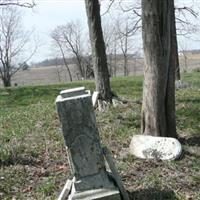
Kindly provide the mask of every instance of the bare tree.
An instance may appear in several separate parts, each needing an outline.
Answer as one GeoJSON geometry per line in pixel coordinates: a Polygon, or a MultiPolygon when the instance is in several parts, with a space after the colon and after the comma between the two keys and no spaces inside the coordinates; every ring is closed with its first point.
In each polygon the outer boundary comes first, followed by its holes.
{"type": "MultiPolygon", "coordinates": [[[[175,10],[173,14],[174,30],[174,37],[172,38],[174,42],[173,41],[174,54],[176,54],[175,66],[176,66],[175,74],[176,80],[180,80],[181,78],[180,72],[180,68],[178,52],[178,48],[177,35],[185,37],[185,39],[189,39],[191,34],[198,31],[198,29],[196,25],[191,22],[192,21],[196,18],[198,17],[198,12],[192,7],[194,6],[186,6],[180,7],[175,7],[175,10]],[[192,16],[193,20],[189,20],[192,16]],[[176,10],[176,15],[175,13],[176,10]]],[[[187,62],[185,58],[185,66],[186,66],[187,62]]],[[[195,4],[194,0],[192,4],[195,4]]],[[[182,54],[186,55],[184,53],[182,54]]],[[[185,56],[183,57],[186,58],[185,56]]],[[[180,47],[180,44],[179,45],[180,47]]]]}
{"type": "Polygon", "coordinates": [[[112,54],[114,62],[113,63],[113,67],[111,62],[112,72],[111,74],[114,76],[118,75],[117,74],[117,36],[115,33],[113,43],[113,50],[112,54]]]}
{"type": "MultiPolygon", "coordinates": [[[[195,33],[195,32],[199,31],[199,25],[197,25],[197,24],[199,20],[198,18],[199,14],[199,1],[197,0],[193,0],[191,1],[181,1],[175,6],[175,10],[173,19],[172,20],[174,23],[174,27],[176,28],[172,38],[174,42],[173,43],[174,53],[176,56],[175,60],[176,62],[175,66],[176,66],[175,74],[176,80],[180,80],[180,70],[178,52],[178,47],[180,43],[178,45],[177,39],[177,35],[180,39],[180,37],[184,37],[187,39],[191,40],[191,34],[195,33]]],[[[120,7],[123,12],[128,14],[132,20],[132,29],[133,31],[136,27],[139,31],[141,26],[140,24],[141,18],[141,2],[138,0],[133,1],[135,2],[129,2],[121,0],[111,0],[109,5],[108,6],[108,7],[104,13],[104,15],[108,13],[110,11],[114,4],[119,4],[120,7]]]]}
{"type": "Polygon", "coordinates": [[[189,52],[188,48],[186,44],[178,46],[180,47],[180,54],[182,59],[179,60],[183,60],[182,69],[183,72],[185,72],[183,73],[188,72],[188,52],[189,52]]]}
{"type": "Polygon", "coordinates": [[[84,48],[83,51],[84,49],[83,53],[82,60],[84,67],[84,71],[87,79],[94,79],[94,74],[93,65],[91,51],[91,47],[90,40],[88,36],[88,34],[86,31],[85,34],[84,38],[87,38],[85,42],[84,48]]]}
{"type": "MultiPolygon", "coordinates": [[[[137,36],[136,35],[141,29],[141,5],[139,1],[129,2],[121,0],[118,1],[112,0],[103,14],[103,16],[108,14],[112,15],[108,17],[111,17],[113,19],[113,23],[115,26],[115,31],[117,35],[117,39],[118,45],[117,44],[118,53],[121,53],[123,58],[123,72],[124,76],[128,76],[130,71],[129,66],[129,62],[128,62],[130,58],[129,54],[135,49],[136,52],[137,47],[132,45],[132,41],[135,41],[134,40],[133,36],[137,36]],[[110,12],[114,9],[115,11],[115,15],[119,16],[116,18],[110,12]]],[[[134,43],[137,44],[137,42],[134,43]]],[[[110,30],[110,25],[109,28],[110,30]]],[[[131,67],[133,66],[132,64],[131,67]]]]}
{"type": "Polygon", "coordinates": [[[112,21],[107,19],[108,20],[102,21],[104,22],[102,25],[103,32],[105,45],[108,64],[109,72],[110,76],[116,76],[117,66],[117,50],[119,41],[118,34],[116,27],[113,20],[112,21]]]}
{"type": "Polygon", "coordinates": [[[89,52],[83,56],[82,59],[84,66],[85,75],[87,79],[93,79],[94,77],[94,72],[92,62],[92,57],[90,53],[89,52]]]}
{"type": "Polygon", "coordinates": [[[196,23],[198,20],[199,12],[198,14],[199,10],[198,6],[199,2],[194,0],[190,3],[189,1],[186,5],[184,3],[184,6],[178,5],[175,7],[175,11],[177,28],[177,33],[179,36],[183,36],[187,38],[189,38],[191,34],[198,31],[199,29],[199,28],[196,23]]]}
{"type": "Polygon", "coordinates": [[[142,31],[143,39],[143,43],[145,62],[144,78],[143,93],[142,116],[142,128],[141,130],[143,134],[148,134],[158,136],[162,136],[177,137],[176,129],[175,110],[175,66],[173,50],[173,39],[172,39],[174,31],[173,30],[173,18],[174,0],[167,0],[163,1],[157,0],[142,0],[142,13],[143,33],[142,31]]]}
{"type": "Polygon", "coordinates": [[[128,54],[131,47],[131,36],[133,35],[133,31],[130,31],[129,23],[128,19],[123,19],[124,23],[119,19],[117,20],[116,21],[116,27],[118,36],[119,44],[118,46],[122,53],[123,57],[123,62],[124,76],[128,76],[129,75],[128,58],[128,54]]]}
{"type": "Polygon", "coordinates": [[[101,98],[109,102],[112,102],[112,94],[110,85],[109,74],[107,63],[107,60],[105,46],[102,30],[101,24],[100,9],[99,1],[97,0],[85,0],[86,11],[87,15],[89,31],[91,43],[93,60],[96,89],[100,94],[100,98],[101,98]]]}
{"type": "Polygon", "coordinates": [[[62,37],[62,33],[60,32],[60,28],[58,27],[54,29],[51,34],[51,38],[52,38],[56,45],[59,49],[60,53],[61,53],[64,64],[67,70],[69,77],[69,79],[72,83],[72,77],[71,72],[69,68],[69,66],[66,59],[65,55],[63,42],[62,37]]]}
{"type": "MultiPolygon", "coordinates": [[[[30,32],[24,32],[21,22],[21,17],[20,12],[15,8],[17,7],[2,7],[0,10],[0,76],[2,80],[5,87],[11,86],[11,79],[14,74],[20,69],[24,66],[22,65],[17,66],[16,63],[16,59],[20,57],[22,55],[23,51],[28,43],[30,38],[30,32]]],[[[28,61],[33,55],[35,52],[37,48],[35,48],[32,53],[28,56],[29,57],[22,62],[19,63],[24,63],[28,61]]]]}
{"type": "Polygon", "coordinates": [[[56,64],[55,62],[56,70],[56,71],[58,78],[58,82],[61,82],[61,75],[58,64],[57,59],[56,57],[55,60],[56,64]]]}
{"type": "Polygon", "coordinates": [[[62,37],[62,41],[67,51],[70,52],[75,56],[78,68],[81,78],[86,78],[83,61],[82,59],[83,55],[82,54],[83,46],[83,41],[81,37],[82,33],[82,29],[80,24],[77,20],[76,24],[75,22],[66,23],[68,24],[59,27],[62,37]]]}

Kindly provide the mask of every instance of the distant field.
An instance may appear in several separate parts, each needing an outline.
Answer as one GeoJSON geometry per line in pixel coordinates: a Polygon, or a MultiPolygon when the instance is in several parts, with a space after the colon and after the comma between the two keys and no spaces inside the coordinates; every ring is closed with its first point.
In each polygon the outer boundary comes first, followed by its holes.
{"type": "MultiPolygon", "coordinates": [[[[34,67],[24,71],[23,70],[18,72],[13,78],[12,82],[13,84],[17,83],[19,85],[39,85],[48,84],[65,83],[69,82],[69,76],[67,70],[65,66],[50,66],[48,67],[34,67]]],[[[142,74],[143,68],[143,61],[142,59],[138,59],[133,61],[129,61],[129,74],[132,75],[138,75],[142,74]]],[[[76,65],[69,65],[71,73],[72,73],[73,81],[81,80],[81,76],[77,73],[77,69],[76,65]]],[[[117,76],[123,76],[123,69],[122,64],[123,66],[123,61],[119,61],[121,62],[118,62],[117,71],[117,76]]]]}
{"type": "Polygon", "coordinates": [[[181,56],[179,57],[180,67],[181,71],[190,71],[195,69],[200,68],[200,54],[194,54],[190,53],[185,56],[187,57],[181,56]]]}
{"type": "MultiPolygon", "coordinates": [[[[51,66],[47,67],[34,67],[28,70],[23,71],[19,71],[13,78],[12,82],[13,86],[16,83],[21,86],[26,85],[44,85],[61,83],[65,83],[69,82],[69,76],[67,70],[65,66],[51,66]]],[[[185,71],[190,71],[197,68],[200,68],[200,54],[189,54],[185,56],[187,57],[181,56],[180,57],[180,67],[182,72],[185,71]]],[[[129,60],[128,65],[129,71],[129,75],[140,75],[143,73],[143,69],[144,63],[143,59],[131,59],[133,60],[129,60]]],[[[76,65],[70,65],[70,70],[72,74],[73,79],[74,80],[72,81],[81,80],[81,78],[78,74],[76,65]]],[[[123,76],[123,60],[119,60],[117,64],[117,76],[123,76]]]]}

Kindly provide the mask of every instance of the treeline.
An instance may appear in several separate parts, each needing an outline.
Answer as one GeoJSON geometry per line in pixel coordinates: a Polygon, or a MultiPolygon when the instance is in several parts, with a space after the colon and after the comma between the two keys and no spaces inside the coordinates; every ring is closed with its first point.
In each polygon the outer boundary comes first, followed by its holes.
{"type": "MultiPolygon", "coordinates": [[[[36,62],[35,64],[35,62],[30,65],[33,67],[41,67],[39,66],[46,67],[51,66],[64,65],[64,61],[63,58],[52,58],[50,59],[46,59],[39,62],[36,62]]],[[[73,58],[67,58],[68,65],[69,64],[75,64],[76,62],[77,61],[73,58]]]]}
{"type": "MultiPolygon", "coordinates": [[[[44,67],[53,66],[64,65],[64,61],[63,58],[52,58],[50,59],[45,59],[39,62],[35,62],[31,63],[31,67],[44,67]]],[[[110,54],[111,55],[107,55],[108,61],[113,59],[114,61],[114,59],[121,60],[123,59],[123,55],[121,54],[117,54],[116,58],[114,55],[110,54]]],[[[138,54],[128,54],[127,56],[129,60],[139,58],[141,58],[141,56],[138,52],[138,54]]],[[[70,57],[72,58],[66,58],[68,64],[76,64],[76,62],[77,62],[75,57],[70,57]]]]}

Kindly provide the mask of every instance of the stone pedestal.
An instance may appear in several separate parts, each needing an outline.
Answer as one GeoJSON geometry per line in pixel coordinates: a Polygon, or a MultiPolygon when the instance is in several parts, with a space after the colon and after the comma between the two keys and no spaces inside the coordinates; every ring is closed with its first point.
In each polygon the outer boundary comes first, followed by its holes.
{"type": "Polygon", "coordinates": [[[59,117],[62,125],[62,129],[67,149],[72,172],[74,176],[71,191],[68,197],[69,200],[73,199],[74,200],[85,199],[89,200],[96,199],[112,199],[119,200],[121,199],[119,191],[114,184],[112,179],[108,175],[105,168],[105,164],[98,131],[96,126],[96,122],[95,115],[93,109],[91,96],[90,91],[86,91],[83,87],[62,91],[56,100],[56,104],[59,117]]]}

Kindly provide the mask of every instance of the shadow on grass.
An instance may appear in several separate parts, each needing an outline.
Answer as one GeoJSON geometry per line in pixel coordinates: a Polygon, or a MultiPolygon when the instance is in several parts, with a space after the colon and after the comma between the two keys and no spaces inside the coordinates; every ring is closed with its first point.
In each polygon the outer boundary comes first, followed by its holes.
{"type": "Polygon", "coordinates": [[[186,103],[199,104],[200,103],[200,99],[193,99],[187,98],[189,99],[179,99],[178,102],[181,103],[186,103]]]}
{"type": "Polygon", "coordinates": [[[179,141],[182,143],[180,144],[191,146],[199,146],[200,148],[200,136],[191,136],[193,137],[185,138],[179,138],[179,141]]]}
{"type": "Polygon", "coordinates": [[[18,156],[16,157],[8,157],[7,159],[1,160],[0,158],[0,167],[5,166],[15,165],[17,164],[24,165],[28,165],[35,166],[39,163],[37,159],[33,157],[26,157],[22,156],[18,156]]]}
{"type": "Polygon", "coordinates": [[[183,157],[187,156],[191,158],[195,158],[199,160],[200,160],[200,156],[198,154],[190,152],[186,150],[183,150],[182,158],[185,158],[183,157]]]}
{"type": "Polygon", "coordinates": [[[178,199],[175,194],[173,190],[165,189],[167,190],[161,190],[154,188],[151,188],[147,189],[143,189],[135,191],[129,192],[129,194],[130,200],[176,200],[178,199]]]}

